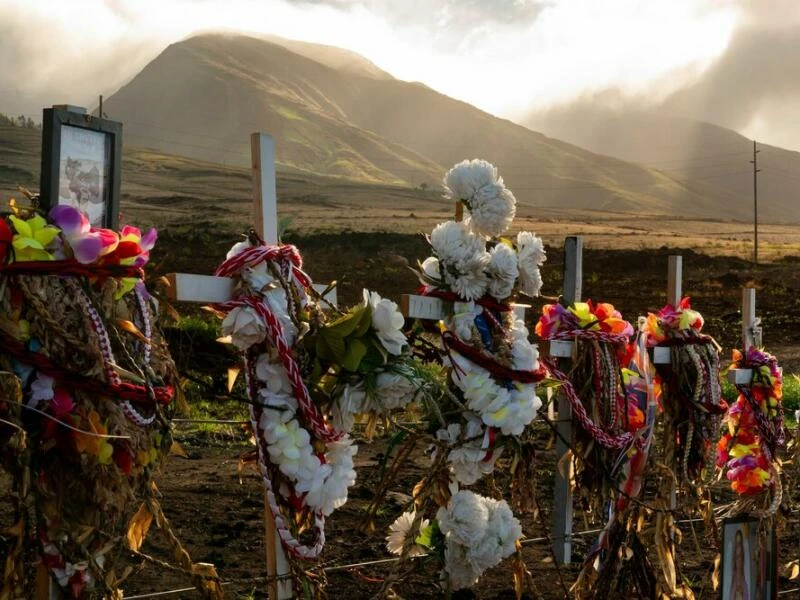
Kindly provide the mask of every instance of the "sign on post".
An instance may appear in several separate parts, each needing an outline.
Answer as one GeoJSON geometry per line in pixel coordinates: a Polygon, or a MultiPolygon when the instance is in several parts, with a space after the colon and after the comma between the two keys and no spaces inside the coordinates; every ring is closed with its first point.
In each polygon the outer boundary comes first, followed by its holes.
{"type": "MultiPolygon", "coordinates": [[[[560,564],[569,564],[571,560],[572,526],[573,514],[573,499],[571,486],[572,464],[571,459],[567,469],[555,468],[553,519],[553,533],[552,537],[555,557],[560,564]]],[[[582,271],[583,239],[578,236],[570,236],[565,239],[565,255],[562,303],[567,306],[580,301],[582,292],[582,271]]],[[[556,422],[556,464],[560,465],[569,452],[572,439],[572,410],[569,402],[563,394],[558,394],[557,399],[558,418],[556,422]]],[[[574,342],[566,341],[555,344],[551,340],[550,351],[551,356],[569,360],[573,356],[574,342]]]]}

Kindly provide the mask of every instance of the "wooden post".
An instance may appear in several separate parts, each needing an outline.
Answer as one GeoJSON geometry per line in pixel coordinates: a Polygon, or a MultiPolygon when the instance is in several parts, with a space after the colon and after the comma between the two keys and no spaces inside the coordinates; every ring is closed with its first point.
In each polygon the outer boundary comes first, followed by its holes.
{"type": "MultiPolygon", "coordinates": [[[[261,133],[252,133],[251,138],[252,170],[253,178],[253,226],[259,236],[268,244],[278,244],[278,225],[276,183],[274,157],[274,142],[271,136],[261,133]]],[[[291,574],[291,569],[277,533],[273,516],[265,493],[264,497],[265,519],[265,546],[267,574],[270,579],[268,590],[270,600],[288,600],[293,597],[292,582],[287,576],[291,574]],[[275,577],[287,577],[279,580],[274,580],[275,577]]],[[[209,303],[222,302],[231,298],[233,290],[233,281],[227,278],[194,275],[179,273],[168,274],[171,283],[169,294],[170,300],[209,303]]],[[[336,303],[335,293],[325,297],[332,304],[336,303]]],[[[326,286],[315,286],[318,292],[326,286]]]]}
{"type": "MultiPolygon", "coordinates": [[[[556,423],[556,455],[557,467],[555,472],[553,518],[553,541],[555,558],[561,564],[569,564],[571,560],[571,542],[573,511],[573,501],[571,484],[572,470],[572,460],[564,474],[559,467],[570,449],[572,438],[572,412],[569,402],[563,394],[558,394],[558,419],[556,423]]],[[[573,236],[565,238],[564,282],[563,286],[562,303],[568,306],[581,300],[582,290],[582,258],[583,242],[581,237],[573,236]]]]}
{"type": "Polygon", "coordinates": [[[682,256],[678,255],[670,255],[668,258],[668,271],[667,294],[667,303],[677,307],[682,297],[682,256]]]}
{"type": "Polygon", "coordinates": [[[58,600],[60,597],[60,593],[51,576],[48,569],[42,564],[38,564],[36,571],[36,575],[34,600],[58,600]]]}
{"type": "MultiPolygon", "coordinates": [[[[754,288],[747,287],[742,289],[742,348],[745,353],[753,346],[757,347],[761,345],[761,334],[760,321],[756,316],[756,297],[754,288]]],[[[735,385],[748,385],[752,380],[752,369],[732,369],[728,371],[728,380],[735,385]]]]}

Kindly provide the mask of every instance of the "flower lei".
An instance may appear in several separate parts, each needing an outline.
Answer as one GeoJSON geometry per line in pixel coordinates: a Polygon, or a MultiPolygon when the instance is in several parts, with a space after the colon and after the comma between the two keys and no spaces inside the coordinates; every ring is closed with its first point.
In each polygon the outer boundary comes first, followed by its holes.
{"type": "Polygon", "coordinates": [[[251,423],[257,442],[259,465],[281,543],[292,559],[314,559],[324,547],[324,519],[346,501],[348,488],[356,482],[353,459],[357,449],[349,435],[356,414],[384,415],[411,402],[427,386],[422,373],[404,348],[406,341],[401,329],[405,321],[394,303],[365,290],[363,303],[329,322],[320,305],[310,294],[311,280],[302,270],[302,259],[294,246],[253,245],[247,242],[235,245],[215,274],[237,279],[237,298],[214,306],[224,317],[221,330],[243,353],[251,406],[251,423]],[[315,531],[310,541],[300,541],[295,523],[308,526],[315,531]]]}
{"type": "MultiPolygon", "coordinates": [[[[19,541],[7,558],[3,590],[29,592],[35,587],[28,574],[30,544],[67,598],[117,594],[119,580],[113,569],[126,524],[137,519],[132,511],[142,505],[137,515],[155,515],[169,528],[152,497],[151,479],[171,446],[169,420],[177,375],[164,341],[154,323],[157,306],[140,279],[156,239],[155,229],[143,235],[138,228],[127,226],[120,232],[90,227],[87,217],[72,206],[60,205],[50,210],[48,218],[12,206],[13,213],[0,221],[0,398],[0,417],[13,428],[0,423],[0,459],[13,475],[18,489],[19,541]]],[[[134,551],[148,530],[139,523],[134,551]]],[[[182,566],[191,571],[192,564],[187,555],[182,566]]]]}
{"type": "Polygon", "coordinates": [[[453,312],[439,324],[438,332],[445,357],[442,364],[449,369],[449,399],[443,402],[432,461],[444,471],[431,475],[432,485],[425,485],[425,501],[418,499],[418,512],[402,514],[391,528],[389,551],[400,554],[419,544],[438,555],[444,564],[442,575],[451,588],[459,589],[474,584],[483,572],[514,552],[521,529],[508,504],[458,488],[474,484],[494,469],[506,446],[516,451],[527,446],[523,436],[541,405],[534,385],[544,377],[539,368],[537,348],[529,342],[524,321],[515,315],[510,302],[516,291],[532,296],[538,295],[542,283],[539,268],[546,258],[541,239],[529,232],[520,232],[515,240],[500,237],[513,221],[516,201],[490,162],[475,160],[458,163],[444,176],[445,197],[458,200],[467,209],[464,222],[448,221],[437,225],[428,238],[433,254],[420,264],[421,293],[452,302],[453,312]],[[422,512],[438,505],[434,521],[416,530],[412,524],[422,524],[422,512]]]}
{"type": "Polygon", "coordinates": [[[780,478],[777,466],[777,451],[784,443],[783,412],[781,403],[782,393],[782,373],[774,356],[752,347],[744,353],[734,349],[732,368],[753,370],[752,384],[736,386],[740,396],[731,405],[724,419],[727,429],[717,444],[717,466],[724,470],[733,490],[742,497],[758,496],[769,489],[774,491],[774,505],[780,502],[780,478]]]}
{"type": "Polygon", "coordinates": [[[565,307],[560,304],[544,305],[535,332],[541,338],[551,340],[575,340],[577,344],[576,357],[570,377],[560,371],[553,360],[545,361],[549,373],[560,385],[571,405],[574,419],[580,427],[575,428],[573,440],[579,459],[576,480],[578,487],[582,490],[613,493],[603,475],[614,474],[620,450],[628,448],[635,443],[640,448],[644,443],[644,439],[635,435],[644,424],[644,413],[634,400],[623,393],[621,364],[627,364],[630,352],[628,340],[633,334],[633,328],[611,304],[588,301],[565,307]],[[585,390],[580,395],[575,390],[585,390]]]}
{"type": "Polygon", "coordinates": [[[665,417],[664,460],[674,471],[679,481],[697,485],[702,477],[702,473],[717,434],[720,417],[728,407],[721,395],[719,380],[719,360],[718,347],[712,338],[701,333],[704,322],[702,315],[691,308],[689,297],[684,297],[677,306],[667,305],[656,314],[649,313],[644,328],[648,347],[665,346],[670,348],[671,362],[667,364],[656,364],[656,385],[661,389],[661,399],[665,417]]]}

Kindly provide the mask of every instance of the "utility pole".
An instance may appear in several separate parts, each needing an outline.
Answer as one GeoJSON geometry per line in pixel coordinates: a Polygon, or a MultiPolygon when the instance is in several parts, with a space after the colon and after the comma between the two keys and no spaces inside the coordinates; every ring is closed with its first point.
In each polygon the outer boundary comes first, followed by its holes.
{"type": "Polygon", "coordinates": [[[749,161],[753,164],[753,188],[754,210],[754,250],[753,261],[755,265],[758,265],[758,200],[757,173],[760,171],[757,167],[757,155],[760,151],[756,147],[756,141],[753,139],[753,160],[749,161]]]}
{"type": "Polygon", "coordinates": [[[103,95],[99,95],[99,104],[98,117],[102,119],[104,115],[103,114],[103,95]]]}

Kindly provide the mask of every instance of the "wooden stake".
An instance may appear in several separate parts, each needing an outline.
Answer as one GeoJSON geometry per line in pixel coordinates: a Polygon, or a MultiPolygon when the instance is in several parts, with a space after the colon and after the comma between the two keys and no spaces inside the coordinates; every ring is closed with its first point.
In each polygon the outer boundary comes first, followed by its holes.
{"type": "Polygon", "coordinates": [[[668,257],[668,271],[667,294],[667,303],[677,307],[682,297],[682,256],[678,255],[672,255],[668,257]]]}
{"type": "MultiPolygon", "coordinates": [[[[570,449],[572,438],[572,412],[570,404],[563,394],[558,394],[558,411],[556,447],[557,465],[554,484],[553,541],[555,558],[561,564],[569,564],[571,560],[571,541],[573,513],[573,500],[571,484],[572,472],[572,461],[570,461],[565,475],[559,467],[570,449]]],[[[567,306],[580,301],[582,290],[582,252],[583,246],[582,237],[572,236],[565,239],[564,288],[561,302],[567,306]]]]}
{"type": "Polygon", "coordinates": [[[59,593],[51,577],[47,568],[42,564],[38,564],[36,572],[36,576],[34,600],[58,600],[59,596],[59,593]]]}

